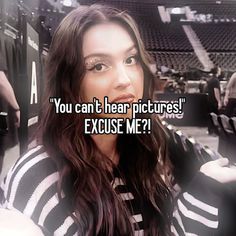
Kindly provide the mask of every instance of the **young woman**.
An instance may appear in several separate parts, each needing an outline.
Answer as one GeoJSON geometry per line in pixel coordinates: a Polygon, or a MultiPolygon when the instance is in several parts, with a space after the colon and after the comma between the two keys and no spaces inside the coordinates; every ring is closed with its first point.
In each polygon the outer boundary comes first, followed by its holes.
{"type": "MultiPolygon", "coordinates": [[[[182,235],[186,234],[211,235],[217,231],[218,223],[218,198],[214,193],[213,189],[218,187],[219,182],[227,182],[236,179],[236,173],[229,168],[221,166],[227,165],[227,160],[223,159],[216,162],[211,162],[204,165],[185,193],[181,195],[175,205],[171,193],[171,186],[168,180],[168,174],[171,170],[171,165],[167,153],[166,135],[160,122],[156,115],[148,115],[152,120],[152,133],[137,135],[84,135],[84,117],[80,114],[56,114],[53,105],[49,103],[49,97],[60,97],[62,103],[72,103],[91,102],[95,96],[101,103],[106,95],[110,102],[125,102],[132,103],[142,99],[152,98],[152,85],[154,78],[148,67],[148,56],[144,49],[137,27],[132,19],[128,14],[106,6],[93,5],[89,7],[82,6],[70,13],[61,23],[56,31],[50,48],[46,71],[47,75],[47,93],[43,110],[44,114],[41,124],[41,144],[21,157],[10,171],[2,184],[4,195],[2,206],[6,208],[19,211],[30,218],[41,228],[45,235],[102,235],[106,236],[123,235],[182,235]]],[[[105,114],[89,114],[94,118],[106,118],[112,116],[105,114]]],[[[113,117],[130,118],[130,111],[126,114],[113,114],[113,117]]]]}

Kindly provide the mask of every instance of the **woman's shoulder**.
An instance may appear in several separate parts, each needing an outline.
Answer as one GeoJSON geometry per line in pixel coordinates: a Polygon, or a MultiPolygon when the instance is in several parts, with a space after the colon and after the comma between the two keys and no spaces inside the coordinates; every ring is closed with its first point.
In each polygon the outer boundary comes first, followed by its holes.
{"type": "Polygon", "coordinates": [[[58,193],[59,173],[56,165],[52,158],[48,154],[43,146],[37,146],[18,159],[18,160],[8,173],[1,185],[0,189],[3,193],[2,201],[0,201],[0,207],[6,208],[11,210],[15,210],[22,213],[33,220],[36,225],[40,226],[44,233],[44,234],[49,235],[54,234],[51,232],[57,232],[53,235],[66,235],[60,232],[66,232],[70,227],[70,232],[74,232],[73,236],[77,229],[73,220],[68,213],[70,205],[69,200],[62,189],[60,198],[58,193]],[[66,224],[62,223],[66,221],[66,224]]]}
{"type": "Polygon", "coordinates": [[[45,150],[43,146],[37,146],[26,153],[18,159],[14,166],[10,170],[7,174],[2,183],[1,188],[3,192],[5,205],[6,203],[8,208],[16,208],[20,210],[24,208],[29,200],[33,201],[37,201],[41,196],[45,194],[50,187],[54,186],[53,191],[56,191],[56,184],[58,180],[59,176],[56,165],[52,159],[45,150]]]}

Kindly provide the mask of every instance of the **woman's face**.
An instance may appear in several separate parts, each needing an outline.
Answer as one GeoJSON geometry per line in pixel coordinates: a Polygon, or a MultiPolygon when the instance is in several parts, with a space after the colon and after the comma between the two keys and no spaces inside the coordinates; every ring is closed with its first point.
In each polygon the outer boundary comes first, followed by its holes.
{"type": "MultiPolygon", "coordinates": [[[[81,91],[83,102],[92,102],[95,96],[103,105],[104,97],[108,96],[108,101],[112,103],[131,103],[136,102],[143,97],[144,74],[139,59],[138,50],[129,34],[123,27],[115,23],[105,23],[103,24],[99,24],[92,27],[84,34],[83,43],[83,51],[86,67],[86,73],[81,85],[81,91]]],[[[131,117],[131,111],[129,110],[128,114],[116,115],[116,117],[131,117]]],[[[111,115],[106,114],[105,117],[111,117],[111,115]]]]}

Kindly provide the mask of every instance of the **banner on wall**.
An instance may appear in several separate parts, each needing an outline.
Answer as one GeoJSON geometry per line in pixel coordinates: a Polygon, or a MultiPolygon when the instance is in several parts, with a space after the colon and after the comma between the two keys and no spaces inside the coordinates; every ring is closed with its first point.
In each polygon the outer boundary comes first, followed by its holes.
{"type": "Polygon", "coordinates": [[[155,100],[159,102],[177,102],[180,97],[184,97],[186,101],[186,102],[183,106],[183,110],[181,113],[177,114],[169,114],[166,113],[158,115],[163,119],[165,120],[169,123],[173,125],[180,126],[206,126],[207,124],[208,117],[207,96],[206,94],[185,94],[165,93],[156,93],[155,96],[155,100]]]}
{"type": "Polygon", "coordinates": [[[39,50],[39,36],[38,34],[29,23],[27,23],[26,36],[26,47],[27,52],[26,54],[27,62],[27,66],[28,88],[29,93],[28,100],[28,135],[29,139],[34,133],[37,127],[38,123],[39,116],[40,102],[40,69],[39,65],[40,61],[39,50]]]}

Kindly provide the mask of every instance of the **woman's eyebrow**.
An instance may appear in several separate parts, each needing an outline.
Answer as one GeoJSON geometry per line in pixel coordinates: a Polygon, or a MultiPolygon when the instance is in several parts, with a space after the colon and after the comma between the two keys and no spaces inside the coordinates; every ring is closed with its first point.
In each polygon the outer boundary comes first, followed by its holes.
{"type": "MultiPolygon", "coordinates": [[[[93,53],[91,54],[90,54],[83,58],[85,59],[85,60],[91,57],[111,57],[111,54],[101,53],[93,53]]],[[[133,45],[131,46],[124,51],[125,54],[129,52],[134,49],[137,49],[136,45],[133,45]]]]}
{"type": "Polygon", "coordinates": [[[128,48],[125,52],[126,53],[134,49],[136,49],[137,51],[137,49],[136,45],[132,45],[132,46],[128,48]]]}
{"type": "Polygon", "coordinates": [[[92,57],[106,57],[106,58],[110,56],[109,54],[103,53],[93,53],[91,54],[87,55],[89,56],[84,57],[85,60],[92,57]]]}

